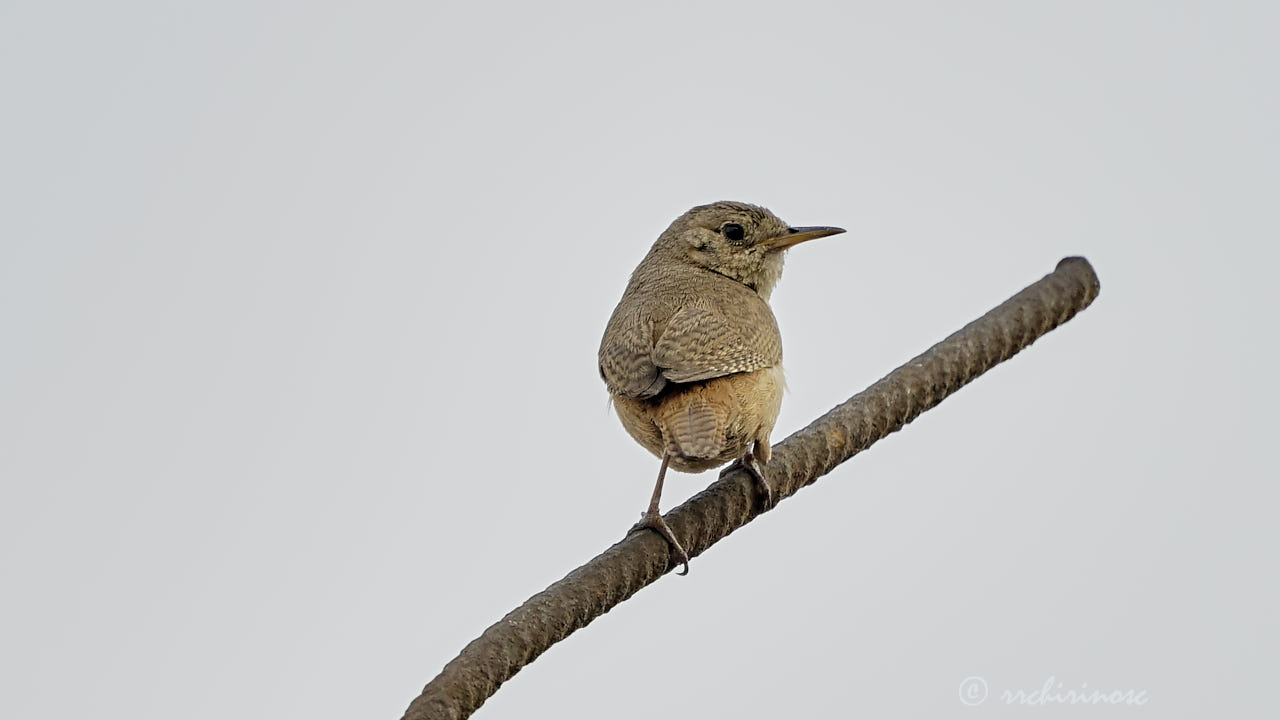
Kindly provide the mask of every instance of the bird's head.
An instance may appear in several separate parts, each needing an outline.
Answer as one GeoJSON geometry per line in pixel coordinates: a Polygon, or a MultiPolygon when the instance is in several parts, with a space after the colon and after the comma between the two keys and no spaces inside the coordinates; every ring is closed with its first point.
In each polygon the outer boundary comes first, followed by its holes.
{"type": "Polygon", "coordinates": [[[842,233],[843,229],[835,227],[791,227],[765,208],[741,202],[722,201],[692,208],[674,221],[655,244],[654,249],[665,257],[707,269],[747,285],[767,299],[781,275],[785,250],[807,240],[842,233]]]}

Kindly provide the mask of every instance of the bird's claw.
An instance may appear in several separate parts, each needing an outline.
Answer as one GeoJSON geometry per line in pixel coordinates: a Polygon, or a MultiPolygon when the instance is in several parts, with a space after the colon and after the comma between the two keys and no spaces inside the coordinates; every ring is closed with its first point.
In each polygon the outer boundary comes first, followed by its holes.
{"type": "Polygon", "coordinates": [[[629,534],[648,528],[657,532],[669,544],[671,555],[684,567],[676,574],[687,575],[689,570],[689,556],[676,538],[670,528],[665,522],[660,514],[653,512],[646,512],[641,514],[641,519],[629,530],[629,534]]]}
{"type": "Polygon", "coordinates": [[[722,470],[718,476],[722,479],[739,470],[747,472],[753,479],[758,490],[763,497],[763,509],[772,508],[774,500],[772,490],[756,460],[751,454],[736,459],[722,470]]]}

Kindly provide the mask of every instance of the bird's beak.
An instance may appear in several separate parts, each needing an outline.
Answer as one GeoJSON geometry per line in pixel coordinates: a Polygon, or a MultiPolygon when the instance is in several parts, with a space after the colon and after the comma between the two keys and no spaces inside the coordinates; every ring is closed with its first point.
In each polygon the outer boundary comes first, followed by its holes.
{"type": "Polygon", "coordinates": [[[824,226],[814,226],[812,227],[790,227],[787,234],[766,241],[761,244],[767,251],[782,251],[805,241],[846,232],[843,228],[824,226]]]}

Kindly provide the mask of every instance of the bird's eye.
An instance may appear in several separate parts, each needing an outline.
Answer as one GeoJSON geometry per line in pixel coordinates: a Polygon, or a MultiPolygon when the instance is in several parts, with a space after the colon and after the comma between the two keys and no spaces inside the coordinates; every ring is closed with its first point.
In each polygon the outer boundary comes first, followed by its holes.
{"type": "Polygon", "coordinates": [[[737,243],[743,241],[745,235],[743,227],[739,224],[735,223],[725,223],[720,229],[721,234],[732,242],[737,243]]]}

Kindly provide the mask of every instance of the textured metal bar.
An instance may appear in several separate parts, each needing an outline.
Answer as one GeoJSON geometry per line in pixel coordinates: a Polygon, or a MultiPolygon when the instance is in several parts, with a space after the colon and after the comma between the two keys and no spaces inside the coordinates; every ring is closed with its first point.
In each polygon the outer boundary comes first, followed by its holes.
{"type": "MultiPolygon", "coordinates": [[[[1009,358],[1089,305],[1099,292],[1099,281],[1085,258],[1066,258],[1048,275],[776,445],[766,472],[777,501],[784,500],[855,454],[898,429],[992,367],[1009,358]]],[[[462,650],[409,706],[403,720],[467,718],[509,678],[553,645],[673,569],[666,542],[653,532],[632,534],[510,612],[462,650]]],[[[696,556],[758,515],[757,496],[750,479],[741,471],[720,480],[667,514],[666,520],[691,556],[696,556]]]]}

